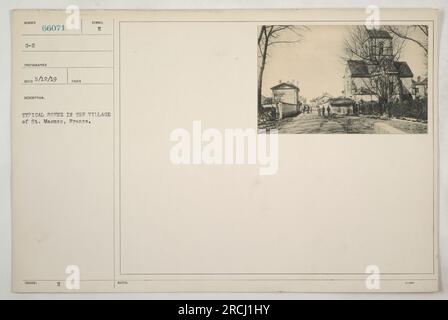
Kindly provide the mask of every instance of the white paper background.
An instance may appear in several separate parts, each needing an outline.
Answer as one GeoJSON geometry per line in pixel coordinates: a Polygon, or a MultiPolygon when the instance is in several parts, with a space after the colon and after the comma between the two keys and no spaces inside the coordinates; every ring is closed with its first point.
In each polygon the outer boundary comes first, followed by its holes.
{"type": "Polygon", "coordinates": [[[239,1],[235,0],[221,1],[168,0],[160,1],[137,0],[107,1],[73,1],[37,0],[20,1],[4,0],[0,3],[1,9],[0,15],[1,39],[0,61],[1,65],[0,94],[1,101],[0,114],[0,298],[7,299],[30,299],[35,298],[42,299],[53,298],[70,299],[100,298],[167,299],[343,299],[356,298],[377,299],[382,298],[391,299],[395,298],[414,299],[448,299],[448,281],[445,277],[448,273],[448,233],[447,190],[446,186],[447,178],[447,171],[443,164],[447,162],[447,103],[448,93],[442,89],[448,87],[447,78],[442,71],[439,76],[439,89],[440,151],[440,216],[439,220],[440,230],[440,265],[441,292],[433,294],[302,294],[79,294],[75,295],[51,294],[30,294],[20,295],[10,293],[11,258],[11,245],[10,174],[10,29],[9,10],[17,8],[29,9],[42,8],[63,8],[67,5],[77,5],[82,9],[225,9],[304,8],[361,8],[370,5],[377,5],[384,8],[415,7],[437,8],[442,11],[440,24],[441,30],[440,37],[439,70],[447,70],[448,55],[447,48],[448,41],[447,32],[447,24],[444,14],[448,7],[446,0],[403,0],[371,1],[356,0],[346,1],[327,0],[303,1],[283,0],[285,1],[263,0],[239,1]]]}

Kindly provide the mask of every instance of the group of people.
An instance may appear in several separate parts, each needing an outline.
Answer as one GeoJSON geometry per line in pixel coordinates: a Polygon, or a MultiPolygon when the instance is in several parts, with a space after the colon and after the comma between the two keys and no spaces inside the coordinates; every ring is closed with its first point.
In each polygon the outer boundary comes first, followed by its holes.
{"type": "Polygon", "coordinates": [[[323,105],[322,107],[318,106],[317,108],[318,112],[318,115],[324,117],[325,117],[326,114],[326,112],[329,117],[331,114],[331,110],[330,106],[326,106],[328,107],[326,109],[323,105]]]}

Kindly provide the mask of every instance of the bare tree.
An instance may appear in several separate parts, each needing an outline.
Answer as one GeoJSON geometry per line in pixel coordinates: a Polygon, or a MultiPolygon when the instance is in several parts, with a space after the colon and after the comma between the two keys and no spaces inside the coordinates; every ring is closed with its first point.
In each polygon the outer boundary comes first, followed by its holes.
{"type": "Polygon", "coordinates": [[[428,34],[429,30],[427,25],[422,25],[400,26],[388,26],[384,28],[395,36],[405,40],[410,41],[416,44],[423,50],[426,57],[428,53],[428,34]]]}
{"type": "Polygon", "coordinates": [[[369,38],[368,32],[366,26],[356,26],[351,29],[348,37],[345,41],[345,49],[346,59],[354,59],[363,61],[369,64],[377,64],[382,62],[399,61],[402,50],[404,46],[405,40],[393,35],[389,47],[382,47],[383,52],[380,56],[371,50],[378,49],[373,46],[366,45],[369,38]]]}
{"type": "Polygon", "coordinates": [[[384,112],[388,112],[387,107],[393,96],[399,90],[401,85],[394,72],[396,71],[394,63],[399,60],[404,44],[406,40],[397,36],[392,35],[390,41],[380,42],[375,39],[369,38],[369,34],[365,26],[356,26],[351,31],[348,38],[345,41],[345,48],[346,60],[356,60],[362,62],[368,73],[365,78],[362,78],[363,88],[359,88],[371,95],[376,96],[384,112]]]}
{"type": "Polygon", "coordinates": [[[262,94],[263,76],[267,60],[269,50],[272,46],[282,44],[291,44],[299,42],[302,38],[301,32],[308,28],[303,26],[285,25],[261,25],[258,30],[258,110],[262,111],[262,94]]]}

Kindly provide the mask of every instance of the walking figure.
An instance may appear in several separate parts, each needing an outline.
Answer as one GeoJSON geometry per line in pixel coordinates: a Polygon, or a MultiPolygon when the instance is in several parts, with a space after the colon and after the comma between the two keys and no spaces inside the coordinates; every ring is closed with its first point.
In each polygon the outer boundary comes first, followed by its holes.
{"type": "Polygon", "coordinates": [[[326,107],[322,106],[322,116],[325,117],[325,108],[326,107]]]}
{"type": "Polygon", "coordinates": [[[331,109],[328,105],[327,109],[327,113],[329,117],[331,113],[331,109]]]}

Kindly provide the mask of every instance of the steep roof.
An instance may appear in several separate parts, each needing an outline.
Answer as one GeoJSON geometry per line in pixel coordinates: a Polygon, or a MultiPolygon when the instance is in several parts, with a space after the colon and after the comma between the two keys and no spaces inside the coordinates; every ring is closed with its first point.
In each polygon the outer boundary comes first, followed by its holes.
{"type": "Polygon", "coordinates": [[[328,101],[333,98],[330,94],[326,93],[323,94],[313,99],[316,103],[324,103],[328,101]]]}
{"type": "Polygon", "coordinates": [[[382,29],[378,30],[374,29],[367,29],[367,33],[369,37],[369,38],[384,39],[392,39],[392,38],[388,32],[382,29]]]}
{"type": "MultiPolygon", "coordinates": [[[[348,60],[347,63],[352,78],[363,78],[370,77],[375,69],[375,65],[367,64],[366,62],[357,60],[348,60]]],[[[388,72],[397,73],[400,78],[412,78],[413,74],[408,64],[405,62],[396,61],[388,70],[388,72]]]]}
{"type": "Polygon", "coordinates": [[[398,62],[394,62],[395,67],[397,70],[400,78],[412,78],[413,76],[413,74],[409,66],[406,62],[400,62],[396,61],[398,62]]]}
{"type": "Polygon", "coordinates": [[[419,81],[413,80],[412,81],[412,87],[414,87],[418,85],[422,85],[427,86],[428,84],[428,78],[425,78],[419,81]]]}
{"type": "Polygon", "coordinates": [[[348,67],[350,71],[351,77],[356,78],[356,77],[360,77],[364,78],[365,77],[369,77],[370,75],[367,65],[364,61],[354,60],[348,60],[347,63],[348,67]]]}
{"type": "Polygon", "coordinates": [[[292,89],[301,90],[298,87],[290,83],[281,83],[277,85],[272,87],[271,90],[288,89],[292,89]]]}
{"type": "Polygon", "coordinates": [[[333,106],[345,106],[354,105],[355,103],[352,99],[344,97],[338,97],[336,98],[330,99],[330,104],[333,106]]]}

